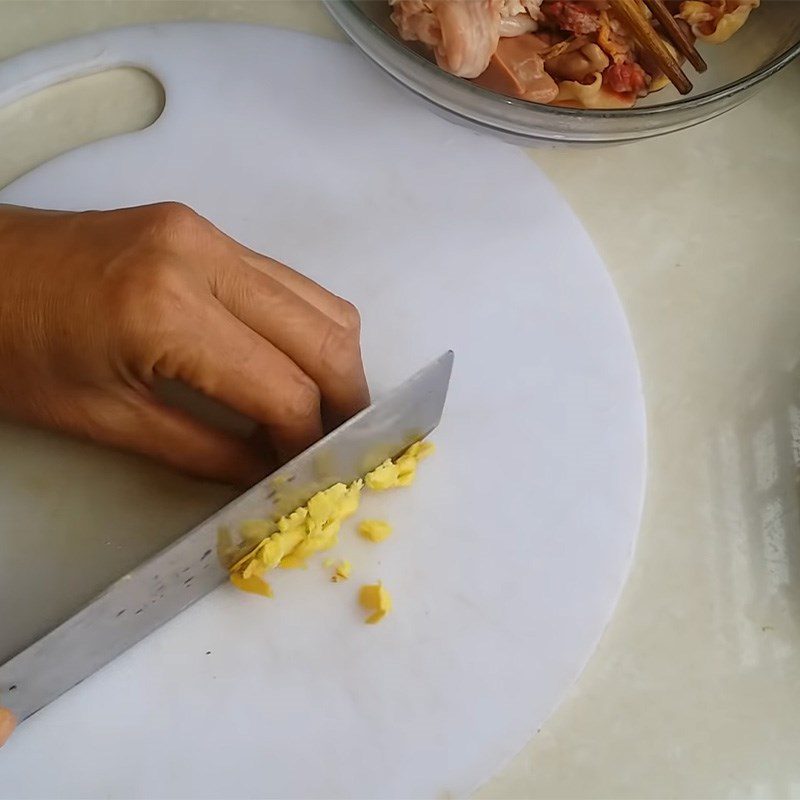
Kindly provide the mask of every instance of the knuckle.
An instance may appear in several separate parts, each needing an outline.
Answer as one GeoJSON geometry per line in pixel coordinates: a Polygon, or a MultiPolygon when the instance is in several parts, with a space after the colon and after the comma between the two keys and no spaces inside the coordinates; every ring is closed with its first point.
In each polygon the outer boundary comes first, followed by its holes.
{"type": "Polygon", "coordinates": [[[195,241],[208,232],[211,227],[210,223],[187,205],[174,201],[155,204],[149,207],[147,216],[146,229],[147,237],[159,243],[164,243],[174,246],[181,246],[195,241]]]}
{"type": "Polygon", "coordinates": [[[178,262],[159,254],[153,254],[132,263],[128,268],[121,271],[111,290],[111,304],[121,330],[137,339],[165,332],[179,320],[186,307],[187,297],[185,275],[178,262]]]}
{"type": "Polygon", "coordinates": [[[201,217],[190,207],[182,202],[174,201],[166,201],[154,204],[151,207],[157,220],[174,227],[191,226],[201,217]]]}
{"type": "Polygon", "coordinates": [[[320,349],[320,361],[323,369],[337,379],[349,379],[356,371],[361,363],[360,344],[359,336],[351,329],[332,323],[328,328],[322,339],[320,349]]]}
{"type": "Polygon", "coordinates": [[[361,326],[361,316],[357,307],[352,303],[339,297],[338,304],[338,315],[341,327],[346,331],[352,335],[360,336],[361,326]]]}
{"type": "Polygon", "coordinates": [[[184,271],[179,262],[165,256],[155,255],[142,262],[124,285],[134,303],[151,310],[179,310],[186,287],[184,271]]]}
{"type": "Polygon", "coordinates": [[[169,379],[176,379],[210,397],[218,396],[219,383],[215,372],[209,370],[202,353],[198,352],[196,348],[188,347],[182,337],[175,337],[175,340],[163,347],[161,356],[154,365],[154,373],[169,379]]]}
{"type": "Polygon", "coordinates": [[[303,373],[298,372],[292,379],[293,384],[287,395],[287,401],[284,416],[289,422],[301,423],[307,420],[316,418],[320,414],[321,396],[320,391],[314,381],[303,373]]]}

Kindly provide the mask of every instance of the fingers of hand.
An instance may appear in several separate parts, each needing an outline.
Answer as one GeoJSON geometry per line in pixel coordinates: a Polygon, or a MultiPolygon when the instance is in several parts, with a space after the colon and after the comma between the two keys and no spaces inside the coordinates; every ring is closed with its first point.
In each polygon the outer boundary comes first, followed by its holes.
{"type": "MultiPolygon", "coordinates": [[[[132,298],[134,317],[159,321],[161,339],[172,342],[177,326],[192,335],[202,325],[208,299],[198,289],[197,278],[205,273],[212,292],[233,315],[297,364],[302,372],[313,380],[321,393],[326,422],[338,424],[369,405],[369,394],[360,352],[360,316],[354,307],[283,264],[258,254],[237,243],[190,209],[177,203],[166,203],[131,211],[142,217],[150,242],[161,255],[149,268],[137,270],[128,297],[132,298]]],[[[217,357],[221,361],[227,356],[219,350],[217,357]]]]}
{"type": "Polygon", "coordinates": [[[322,436],[320,393],[316,384],[294,361],[231,314],[216,299],[208,308],[202,329],[189,338],[177,339],[155,368],[164,377],[177,379],[214,398],[265,426],[278,456],[285,461],[308,447],[322,436]]]}
{"type": "Polygon", "coordinates": [[[240,267],[222,270],[216,285],[219,300],[239,319],[295,362],[318,386],[327,411],[337,424],[369,405],[369,394],[360,352],[360,325],[357,311],[347,303],[348,312],[339,311],[339,322],[268,274],[242,263],[240,267]]]}
{"type": "MultiPolygon", "coordinates": [[[[125,381],[130,385],[150,385],[154,373],[182,381],[247,415],[266,428],[278,457],[285,460],[310,445],[323,434],[322,416],[334,426],[369,404],[369,395],[361,359],[358,314],[352,306],[286,266],[249,251],[217,230],[212,224],[184,206],[172,203],[125,211],[140,228],[141,257],[119,272],[114,286],[119,307],[117,328],[125,334],[125,381]]],[[[144,452],[141,438],[116,444],[144,452]]],[[[157,451],[156,456],[178,466],[179,456],[157,451]]],[[[190,457],[187,466],[197,473],[196,459],[190,457]]]]}
{"type": "Polygon", "coordinates": [[[324,314],[343,327],[356,327],[359,322],[357,310],[349,303],[321,286],[314,281],[280,262],[249,249],[235,241],[226,237],[232,251],[237,253],[245,263],[279,282],[292,292],[314,306],[324,314]]]}

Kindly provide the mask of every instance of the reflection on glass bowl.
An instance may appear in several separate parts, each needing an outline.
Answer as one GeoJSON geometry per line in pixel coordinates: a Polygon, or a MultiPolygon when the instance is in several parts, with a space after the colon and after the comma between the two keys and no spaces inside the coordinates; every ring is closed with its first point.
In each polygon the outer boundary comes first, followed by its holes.
{"type": "Polygon", "coordinates": [[[742,29],[723,45],[698,46],[710,66],[704,74],[691,73],[694,90],[683,98],[671,85],[640,100],[633,109],[595,110],[554,107],[506,97],[479,87],[440,69],[421,48],[401,40],[390,20],[387,0],[323,0],[328,10],[352,41],[378,66],[446,118],[517,143],[607,144],[635,140],[686,128],[734,108],[760,89],[767,80],[800,54],[800,0],[764,0],[742,29]]]}

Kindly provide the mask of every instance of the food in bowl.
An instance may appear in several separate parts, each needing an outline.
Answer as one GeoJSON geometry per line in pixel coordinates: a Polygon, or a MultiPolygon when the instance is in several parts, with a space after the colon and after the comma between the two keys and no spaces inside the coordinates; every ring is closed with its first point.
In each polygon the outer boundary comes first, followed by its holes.
{"type": "MultiPolygon", "coordinates": [[[[606,0],[388,0],[392,8],[391,18],[403,40],[420,42],[431,51],[440,68],[500,94],[551,105],[595,109],[630,108],[643,97],[664,87],[670,81],[647,49],[642,46],[606,0]]],[[[666,6],[689,39],[714,44],[724,43],[743,25],[761,0],[667,0],[666,6]]],[[[643,2],[640,9],[674,57],[680,62],[682,58],[643,2]]]]}

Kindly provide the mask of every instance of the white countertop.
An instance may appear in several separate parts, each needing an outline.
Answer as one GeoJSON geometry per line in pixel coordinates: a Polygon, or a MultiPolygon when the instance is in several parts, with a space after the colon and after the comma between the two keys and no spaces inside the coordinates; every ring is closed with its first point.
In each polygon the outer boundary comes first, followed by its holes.
{"type": "MultiPolygon", "coordinates": [[[[479,793],[485,797],[800,797],[800,518],[797,477],[800,460],[800,88],[800,63],[793,64],[744,106],[691,130],[636,144],[600,150],[536,150],[532,155],[574,207],[604,257],[628,313],[640,359],[649,416],[649,476],[644,518],[632,572],[616,613],[597,651],[568,699],[520,755],[479,793]]],[[[146,124],[158,115],[161,100],[150,78],[127,69],[58,86],[0,112],[0,186],[48,157],[85,142],[146,124]]],[[[0,0],[0,59],[45,42],[116,25],[150,21],[204,19],[262,22],[336,36],[336,29],[316,2],[226,2],[222,0],[0,0]]]]}

